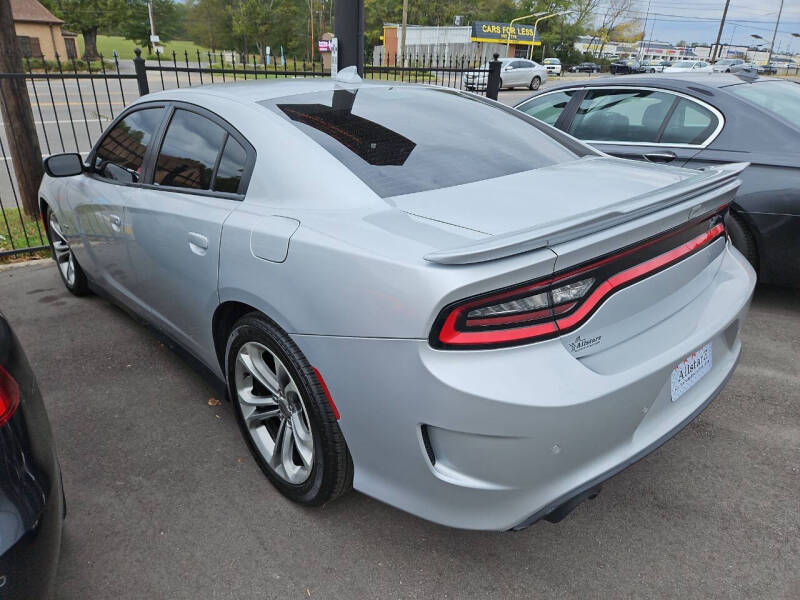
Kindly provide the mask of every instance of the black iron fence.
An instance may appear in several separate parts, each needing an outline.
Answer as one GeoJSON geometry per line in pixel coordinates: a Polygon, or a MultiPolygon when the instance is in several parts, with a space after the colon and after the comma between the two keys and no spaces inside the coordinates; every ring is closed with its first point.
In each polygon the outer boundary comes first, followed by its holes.
{"type": "MultiPolygon", "coordinates": [[[[130,102],[151,91],[258,79],[330,77],[330,69],[320,61],[214,52],[158,55],[146,61],[137,50],[137,59],[122,61],[116,56],[88,63],[74,59],[63,61],[57,55],[54,61],[26,57],[23,73],[0,73],[0,79],[25,79],[40,146],[43,156],[65,152],[77,152],[85,156],[108,125],[130,102]]],[[[384,55],[364,66],[364,79],[385,80],[451,87],[493,96],[488,63],[477,58],[418,55],[403,57],[384,55]]],[[[0,235],[0,258],[47,250],[47,239],[43,226],[36,216],[25,214],[17,183],[8,142],[14,138],[14,124],[0,120],[0,235]]]]}
{"type": "MultiPolygon", "coordinates": [[[[63,61],[57,54],[53,62],[29,57],[23,59],[24,73],[0,73],[0,79],[22,79],[26,81],[40,148],[44,156],[64,152],[88,153],[95,140],[125,105],[138,96],[135,85],[135,74],[126,72],[117,58],[87,63],[74,59],[63,61]]],[[[9,144],[15,137],[15,124],[3,122],[0,118],[0,160],[4,164],[0,168],[0,258],[47,249],[47,238],[43,227],[36,216],[26,214],[23,209],[11,156],[9,144]]]]}
{"type": "Polygon", "coordinates": [[[490,63],[479,56],[443,56],[436,54],[413,54],[404,58],[397,54],[379,54],[372,57],[371,63],[364,65],[364,77],[368,79],[387,80],[450,87],[486,95],[490,63]]]}

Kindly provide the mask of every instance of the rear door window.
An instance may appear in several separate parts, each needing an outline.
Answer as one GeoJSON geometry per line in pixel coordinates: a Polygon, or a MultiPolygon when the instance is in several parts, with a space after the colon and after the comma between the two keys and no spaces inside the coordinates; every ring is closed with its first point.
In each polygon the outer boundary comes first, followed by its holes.
{"type": "Polygon", "coordinates": [[[95,154],[94,163],[97,174],[109,180],[124,183],[135,183],[140,181],[143,174],[143,165],[146,151],[164,116],[165,109],[161,107],[154,107],[135,111],[128,114],[112,127],[100,143],[95,154]]]}
{"type": "Polygon", "coordinates": [[[664,120],[675,99],[674,95],[651,90],[623,89],[590,90],[584,98],[570,126],[569,133],[580,139],[594,141],[655,143],[664,120]]]}
{"type": "Polygon", "coordinates": [[[709,109],[682,97],[678,103],[665,128],[659,142],[666,144],[678,144],[699,145],[706,141],[716,129],[718,124],[718,118],[709,109]]]}
{"type": "Polygon", "coordinates": [[[206,190],[210,189],[215,167],[227,135],[224,129],[210,120],[196,113],[178,108],[173,115],[161,145],[155,168],[154,183],[166,186],[206,190]]]}
{"type": "Polygon", "coordinates": [[[212,189],[216,191],[231,193],[237,193],[244,173],[247,161],[247,153],[244,147],[231,136],[229,135],[227,139],[223,153],[220,159],[218,168],[214,178],[212,189]]]}
{"type": "Polygon", "coordinates": [[[516,108],[533,117],[550,125],[554,125],[576,91],[574,90],[555,92],[534,98],[516,108]]]}

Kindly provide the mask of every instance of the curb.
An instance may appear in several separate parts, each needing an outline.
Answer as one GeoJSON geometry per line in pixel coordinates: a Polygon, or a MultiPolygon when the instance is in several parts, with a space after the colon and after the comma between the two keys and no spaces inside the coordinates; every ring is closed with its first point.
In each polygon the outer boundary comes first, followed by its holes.
{"type": "Polygon", "coordinates": [[[26,267],[31,267],[39,265],[44,265],[48,263],[52,263],[52,257],[48,257],[46,258],[39,258],[7,263],[0,263],[0,272],[26,267]]]}

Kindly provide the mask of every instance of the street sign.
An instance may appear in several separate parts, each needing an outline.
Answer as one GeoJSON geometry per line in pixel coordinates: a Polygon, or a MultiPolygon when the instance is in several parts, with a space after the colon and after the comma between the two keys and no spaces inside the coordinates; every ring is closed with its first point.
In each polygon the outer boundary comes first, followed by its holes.
{"type": "Polygon", "coordinates": [[[150,37],[150,41],[153,43],[159,43],[160,41],[160,39],[158,35],[151,35],[150,37]]]}
{"type": "Polygon", "coordinates": [[[327,40],[319,40],[318,43],[318,48],[319,52],[330,52],[330,42],[327,40]]]}
{"type": "Polygon", "coordinates": [[[338,39],[339,38],[335,37],[330,40],[331,64],[331,75],[335,77],[338,72],[338,39]]]}

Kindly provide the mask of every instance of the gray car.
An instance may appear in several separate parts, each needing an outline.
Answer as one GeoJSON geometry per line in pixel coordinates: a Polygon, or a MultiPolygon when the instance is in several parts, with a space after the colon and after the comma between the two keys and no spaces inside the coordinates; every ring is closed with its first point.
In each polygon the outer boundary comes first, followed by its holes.
{"type": "Polygon", "coordinates": [[[761,282],[800,287],[800,159],[800,84],[780,79],[728,74],[665,74],[657,77],[644,75],[620,79],[605,78],[552,88],[518,104],[517,108],[583,140],[605,153],[619,157],[700,169],[735,161],[746,161],[751,164],[742,174],[742,185],[731,208],[728,226],[733,241],[757,270],[761,282]]]}
{"type": "Polygon", "coordinates": [[[744,70],[748,70],[750,63],[746,63],[743,59],[723,59],[715,62],[712,67],[712,71],[716,73],[736,73],[744,70]]]}
{"type": "Polygon", "coordinates": [[[309,506],[326,503],[352,487],[423,518],[456,527],[498,530],[524,527],[541,518],[559,520],[578,502],[597,493],[599,484],[665,442],[705,408],[731,375],[741,351],[739,333],[754,286],[754,271],[726,239],[723,215],[737,188],[742,164],[722,165],[704,172],[613,159],[522,113],[477,96],[443,88],[322,80],[237,83],[168,91],[144,97],[119,115],[84,162],[75,154],[48,158],[40,205],[64,283],[76,295],[98,289],[161,329],[225,381],[246,442],[267,477],[286,497],[309,506]]]}

